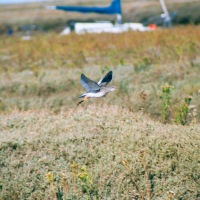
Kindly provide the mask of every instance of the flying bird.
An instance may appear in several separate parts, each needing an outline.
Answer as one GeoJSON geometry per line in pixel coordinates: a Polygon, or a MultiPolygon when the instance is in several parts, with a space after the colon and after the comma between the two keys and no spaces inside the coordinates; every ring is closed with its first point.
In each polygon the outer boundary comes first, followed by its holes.
{"type": "Polygon", "coordinates": [[[114,86],[108,86],[108,84],[112,79],[112,71],[110,71],[102,78],[97,82],[94,81],[90,79],[83,74],[81,74],[80,81],[82,85],[85,89],[87,92],[81,95],[79,98],[83,98],[83,100],[79,102],[78,102],[77,106],[78,105],[90,98],[96,98],[105,96],[107,93],[112,92],[116,90],[116,87],[114,86]]]}

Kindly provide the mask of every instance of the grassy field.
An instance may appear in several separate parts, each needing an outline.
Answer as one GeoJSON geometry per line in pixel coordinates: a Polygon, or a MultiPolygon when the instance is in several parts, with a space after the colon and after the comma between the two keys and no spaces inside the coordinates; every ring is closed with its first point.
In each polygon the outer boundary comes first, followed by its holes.
{"type": "Polygon", "coordinates": [[[29,41],[23,41],[18,37],[7,37],[1,36],[0,43],[0,193],[0,199],[114,199],[135,199],[168,200],[172,199],[185,200],[196,200],[200,198],[200,168],[199,164],[200,136],[200,78],[200,27],[189,26],[165,30],[158,30],[154,32],[129,32],[121,34],[83,35],[79,36],[74,34],[63,37],[50,33],[46,35],[36,35],[29,41]],[[89,100],[77,107],[78,97],[84,90],[78,81],[82,72],[96,80],[112,69],[114,75],[112,84],[118,86],[118,91],[108,95],[104,98],[89,100]]]}

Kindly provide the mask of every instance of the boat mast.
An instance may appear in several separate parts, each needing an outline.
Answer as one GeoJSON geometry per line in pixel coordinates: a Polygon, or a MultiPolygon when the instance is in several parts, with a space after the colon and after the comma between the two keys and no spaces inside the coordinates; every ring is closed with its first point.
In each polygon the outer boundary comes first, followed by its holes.
{"type": "Polygon", "coordinates": [[[164,22],[163,25],[164,27],[169,26],[167,27],[171,27],[171,18],[168,11],[165,3],[164,0],[160,0],[160,3],[164,14],[160,16],[162,17],[164,22]]]}

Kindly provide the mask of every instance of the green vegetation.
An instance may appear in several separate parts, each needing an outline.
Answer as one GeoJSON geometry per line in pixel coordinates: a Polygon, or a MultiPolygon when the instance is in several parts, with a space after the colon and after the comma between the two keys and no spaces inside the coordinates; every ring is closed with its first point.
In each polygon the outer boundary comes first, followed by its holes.
{"type": "Polygon", "coordinates": [[[164,123],[168,122],[169,118],[169,112],[170,102],[171,96],[171,92],[173,88],[173,86],[165,85],[163,86],[162,87],[162,93],[160,97],[162,101],[162,118],[164,123]]]}
{"type": "Polygon", "coordinates": [[[189,110],[189,106],[191,102],[192,99],[190,97],[186,97],[184,102],[181,102],[180,106],[179,107],[175,113],[175,121],[178,125],[179,124],[185,125],[187,123],[187,119],[189,110]]]}
{"type": "Polygon", "coordinates": [[[129,32],[121,34],[79,35],[73,34],[63,37],[54,34],[36,35],[29,41],[24,41],[17,37],[1,37],[0,48],[0,189],[0,199],[72,199],[139,199],[162,199],[195,200],[200,198],[200,170],[199,166],[200,126],[200,78],[200,27],[189,26],[166,30],[158,30],[154,32],[129,32]],[[95,80],[111,69],[114,75],[112,84],[117,86],[119,90],[101,99],[92,99],[77,108],[78,97],[84,90],[79,82],[80,74],[84,73],[95,80]],[[167,85],[174,86],[170,98],[164,95],[169,94],[167,90],[163,93],[162,88],[167,85]],[[167,107],[162,106],[167,103],[167,107]]]}

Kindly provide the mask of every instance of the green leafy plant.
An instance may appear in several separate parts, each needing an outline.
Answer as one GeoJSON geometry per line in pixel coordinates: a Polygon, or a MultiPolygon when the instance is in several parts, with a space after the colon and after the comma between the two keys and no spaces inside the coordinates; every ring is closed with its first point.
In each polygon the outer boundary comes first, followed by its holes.
{"type": "Polygon", "coordinates": [[[167,123],[169,120],[169,116],[170,110],[169,112],[170,105],[171,93],[174,87],[175,86],[171,86],[167,84],[162,86],[161,85],[162,93],[160,97],[162,101],[162,119],[163,123],[167,123]]]}
{"type": "Polygon", "coordinates": [[[78,189],[82,194],[84,197],[86,194],[87,199],[93,199],[98,196],[98,191],[96,190],[91,178],[91,176],[89,174],[86,166],[79,167],[78,164],[71,164],[72,176],[73,174],[75,186],[74,187],[74,194],[78,194],[78,189]]]}
{"type": "Polygon", "coordinates": [[[81,184],[82,192],[87,194],[87,195],[89,199],[93,199],[93,195],[95,195],[93,184],[90,176],[87,170],[86,166],[82,166],[80,170],[81,172],[77,174],[77,176],[81,182],[81,184]]]}
{"type": "Polygon", "coordinates": [[[185,125],[187,122],[189,108],[190,102],[191,104],[192,98],[190,97],[186,97],[183,103],[182,101],[179,107],[176,107],[175,115],[175,119],[174,120],[176,124],[180,124],[185,125]]]}

